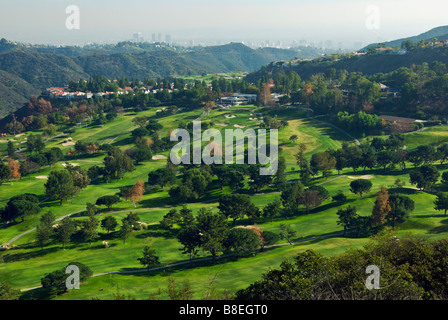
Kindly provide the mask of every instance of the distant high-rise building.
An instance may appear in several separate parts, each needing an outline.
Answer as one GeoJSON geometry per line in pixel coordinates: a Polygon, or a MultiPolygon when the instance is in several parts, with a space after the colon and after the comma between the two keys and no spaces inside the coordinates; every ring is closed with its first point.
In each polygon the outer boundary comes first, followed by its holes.
{"type": "Polygon", "coordinates": [[[171,42],[171,35],[167,34],[165,36],[165,43],[170,44],[171,42]]]}
{"type": "Polygon", "coordinates": [[[142,33],[141,32],[137,32],[133,34],[133,38],[134,42],[142,42],[142,36],[141,38],[142,33]]]}

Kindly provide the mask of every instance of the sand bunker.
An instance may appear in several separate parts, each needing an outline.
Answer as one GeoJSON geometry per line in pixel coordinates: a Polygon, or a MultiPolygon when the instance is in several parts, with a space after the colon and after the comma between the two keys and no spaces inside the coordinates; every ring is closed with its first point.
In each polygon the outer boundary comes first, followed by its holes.
{"type": "Polygon", "coordinates": [[[234,118],[237,116],[235,115],[226,115],[224,116],[228,119],[234,118]]]}
{"type": "MultiPolygon", "coordinates": [[[[77,163],[70,163],[70,165],[75,166],[79,166],[79,164],[77,163]]],[[[67,164],[65,163],[63,164],[61,165],[65,167],[66,167],[67,164]]]]}
{"type": "Polygon", "coordinates": [[[48,179],[48,176],[37,176],[34,178],[39,179],[48,179]]]}
{"type": "Polygon", "coordinates": [[[163,155],[155,155],[157,156],[153,156],[152,159],[153,160],[160,160],[167,159],[167,157],[163,155]]]}
{"type": "Polygon", "coordinates": [[[356,177],[350,176],[347,177],[350,179],[371,179],[375,177],[371,175],[365,175],[363,176],[356,177]]]}
{"type": "Polygon", "coordinates": [[[247,127],[245,125],[241,125],[235,124],[234,127],[238,128],[242,128],[240,129],[245,128],[247,127]]]}

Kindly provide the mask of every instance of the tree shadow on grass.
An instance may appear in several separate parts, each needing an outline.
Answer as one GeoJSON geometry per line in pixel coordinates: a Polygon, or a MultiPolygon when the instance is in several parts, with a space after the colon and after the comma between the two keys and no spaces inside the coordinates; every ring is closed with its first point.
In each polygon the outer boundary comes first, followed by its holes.
{"type": "Polygon", "coordinates": [[[140,239],[144,239],[150,237],[162,237],[166,239],[175,239],[177,238],[178,230],[172,229],[166,230],[161,228],[160,225],[148,225],[145,230],[142,231],[135,235],[135,238],[140,239]]]}
{"type": "Polygon", "coordinates": [[[24,292],[19,296],[19,300],[47,300],[51,299],[52,295],[50,293],[48,289],[42,288],[38,288],[24,292]]]}
{"type": "MultiPolygon", "coordinates": [[[[21,261],[42,257],[48,254],[56,252],[60,250],[61,250],[61,248],[55,247],[50,247],[52,248],[37,249],[33,251],[22,253],[8,253],[3,255],[3,256],[5,263],[7,263],[21,261]]],[[[12,252],[15,250],[11,250],[7,252],[12,252]]]]}
{"type": "Polygon", "coordinates": [[[443,225],[435,227],[428,231],[431,233],[434,233],[438,234],[443,233],[448,233],[448,219],[446,219],[439,222],[443,225]]]}

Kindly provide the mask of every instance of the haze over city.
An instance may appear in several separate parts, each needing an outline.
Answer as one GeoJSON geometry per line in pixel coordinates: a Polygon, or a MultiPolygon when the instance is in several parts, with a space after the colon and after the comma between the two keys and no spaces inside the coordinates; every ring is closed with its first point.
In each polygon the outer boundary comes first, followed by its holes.
{"type": "Polygon", "coordinates": [[[350,47],[355,43],[364,45],[373,42],[380,42],[425,32],[433,27],[447,24],[445,14],[448,5],[447,1],[435,0],[422,1],[412,0],[377,0],[373,1],[355,0],[332,1],[326,0],[282,0],[274,2],[263,0],[229,1],[218,3],[202,0],[193,0],[189,1],[173,0],[168,3],[138,0],[130,2],[111,0],[85,1],[87,0],[67,1],[44,0],[40,1],[22,0],[23,1],[3,0],[0,15],[0,36],[11,40],[30,43],[83,45],[89,43],[113,43],[132,39],[134,33],[140,32],[143,41],[158,40],[160,34],[177,44],[222,44],[233,41],[256,46],[267,42],[275,45],[288,46],[301,43],[316,44],[330,40],[332,46],[350,47]],[[66,9],[70,5],[76,5],[80,11],[80,30],[68,30],[64,24],[67,18],[66,9]],[[374,6],[378,8],[379,25],[375,28],[366,28],[366,21],[369,17],[369,6],[374,6]]]}

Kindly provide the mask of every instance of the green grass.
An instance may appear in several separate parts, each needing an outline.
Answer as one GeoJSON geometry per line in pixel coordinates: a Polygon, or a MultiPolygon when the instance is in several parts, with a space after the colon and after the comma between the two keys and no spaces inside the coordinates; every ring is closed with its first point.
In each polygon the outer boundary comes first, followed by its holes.
{"type": "MultiPolygon", "coordinates": [[[[280,217],[271,222],[261,219],[257,223],[262,229],[279,233],[281,223],[289,224],[297,233],[294,242],[315,237],[319,238],[295,244],[271,248],[262,253],[237,260],[231,257],[220,259],[218,265],[212,266],[209,261],[170,268],[164,271],[123,275],[117,274],[94,277],[79,289],[63,295],[57,299],[89,299],[93,297],[110,300],[117,293],[129,295],[138,299],[143,299],[167,286],[167,276],[173,276],[179,284],[189,281],[197,299],[204,297],[211,276],[217,275],[215,289],[220,293],[226,290],[234,292],[259,279],[262,273],[279,266],[284,259],[292,257],[300,251],[312,249],[326,255],[339,254],[350,248],[358,248],[369,240],[364,239],[335,237],[333,233],[342,231],[342,227],[337,224],[337,211],[340,207],[329,199],[307,215],[302,207],[300,215],[285,220],[280,217]]],[[[47,273],[62,267],[73,261],[79,261],[89,266],[95,274],[106,272],[133,270],[141,268],[137,260],[146,244],[154,248],[164,265],[189,260],[180,252],[181,247],[176,238],[176,230],[169,232],[159,229],[159,221],[173,207],[180,209],[179,201],[170,197],[167,188],[149,191],[135,209],[131,202],[122,201],[113,207],[113,212],[107,212],[103,207],[98,217],[101,221],[107,214],[113,214],[119,221],[131,211],[138,213],[142,221],[148,224],[148,229],[134,232],[124,245],[115,233],[105,234],[104,230],[98,229],[100,238],[90,245],[76,238],[64,251],[54,237],[42,251],[36,244],[34,231],[13,242],[18,248],[0,252],[6,263],[0,263],[0,281],[6,281],[16,288],[28,288],[40,285],[40,279],[47,273]],[[103,239],[110,243],[110,247],[104,248],[102,244],[103,239]]],[[[340,147],[343,141],[353,141],[341,132],[314,119],[307,119],[302,111],[292,110],[266,110],[250,105],[236,107],[229,110],[214,109],[202,122],[214,122],[217,129],[234,129],[236,124],[252,130],[259,128],[259,120],[251,121],[250,117],[259,117],[260,113],[288,121],[288,126],[280,131],[279,142],[287,162],[287,180],[292,181],[300,178],[294,158],[298,143],[306,143],[307,155],[340,147]],[[295,133],[300,139],[295,143],[289,142],[289,137],[295,133]],[[237,115],[227,119],[226,115],[237,115]],[[217,123],[228,123],[218,127],[217,123]]],[[[366,216],[371,214],[377,191],[383,186],[389,187],[390,193],[399,192],[409,195],[416,203],[414,215],[434,215],[434,195],[408,188],[398,190],[391,186],[397,178],[409,181],[408,171],[395,171],[384,173],[380,170],[354,172],[346,168],[339,177],[335,172],[326,180],[321,177],[314,178],[312,184],[322,184],[332,196],[341,190],[348,196],[348,202],[342,206],[354,205],[360,215],[366,216]],[[373,189],[362,198],[351,193],[349,185],[352,179],[367,174],[372,174],[373,189]]],[[[119,187],[133,185],[138,178],[147,181],[147,173],[165,165],[165,160],[143,162],[135,171],[126,174],[122,180],[112,181],[108,184],[92,184],[71,200],[61,206],[54,201],[43,201],[43,212],[51,210],[57,218],[84,209],[87,202],[94,203],[99,196],[119,193],[119,187]]],[[[72,136],[73,141],[110,142],[125,149],[133,146],[130,132],[135,126],[132,120],[137,114],[130,112],[110,123],[99,127],[85,126],[78,128],[72,136]]],[[[401,224],[399,232],[410,232],[433,239],[445,238],[448,231],[448,218],[442,215],[431,217],[411,216],[406,223],[401,224]]],[[[62,168],[62,160],[51,168],[46,168],[40,173],[25,177],[11,185],[7,183],[0,187],[0,205],[4,205],[11,196],[27,192],[35,193],[44,200],[44,181],[35,176],[47,175],[53,170],[62,168]]],[[[138,113],[158,120],[163,126],[162,135],[177,127],[179,123],[192,121],[202,114],[202,110],[194,110],[156,118],[156,112],[163,107],[138,113]]],[[[0,230],[0,244],[5,242],[22,233],[33,228],[39,223],[40,215],[27,217],[26,221],[0,230]]],[[[222,191],[214,180],[216,188],[208,191],[202,199],[187,205],[196,213],[201,207],[208,207],[217,212],[217,200],[221,194],[230,192],[227,186],[222,191]]],[[[432,140],[428,137],[433,134],[436,139],[445,139],[445,131],[438,127],[405,135],[410,146],[432,140]]],[[[250,198],[261,209],[281,194],[277,190],[267,188],[250,198]]],[[[94,165],[101,165],[104,155],[96,157],[70,160],[86,169],[94,165]]],[[[38,289],[24,293],[22,298],[46,298],[42,290],[38,289]]],[[[49,142],[46,147],[60,146],[65,137],[49,142]]],[[[236,221],[239,226],[253,223],[245,219],[236,221]]],[[[207,257],[206,253],[201,252],[199,257],[207,257]]],[[[445,170],[445,166],[438,166],[440,170],[445,170]]],[[[64,152],[73,147],[64,147],[64,152]]]]}

